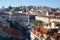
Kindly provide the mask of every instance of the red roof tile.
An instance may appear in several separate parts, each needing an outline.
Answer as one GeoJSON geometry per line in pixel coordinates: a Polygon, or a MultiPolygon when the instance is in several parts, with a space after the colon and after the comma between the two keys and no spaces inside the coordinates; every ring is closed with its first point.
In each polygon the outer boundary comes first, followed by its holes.
{"type": "Polygon", "coordinates": [[[59,33],[55,33],[51,36],[55,39],[59,36],[60,36],[60,34],[59,33]]]}
{"type": "Polygon", "coordinates": [[[18,16],[25,15],[27,14],[16,13],[14,13],[10,16],[18,16]]]}
{"type": "Polygon", "coordinates": [[[14,35],[18,36],[22,36],[23,34],[18,30],[17,30],[10,28],[3,27],[3,30],[8,33],[14,35]]]}
{"type": "Polygon", "coordinates": [[[43,27],[42,28],[41,26],[40,31],[46,34],[47,34],[50,30],[47,29],[43,27]]]}
{"type": "Polygon", "coordinates": [[[32,31],[34,31],[35,34],[36,30],[38,32],[46,33],[46,34],[51,31],[43,27],[34,27],[32,31]]]}
{"type": "Polygon", "coordinates": [[[50,12],[49,14],[52,16],[60,16],[60,13],[58,12],[50,12]]]}

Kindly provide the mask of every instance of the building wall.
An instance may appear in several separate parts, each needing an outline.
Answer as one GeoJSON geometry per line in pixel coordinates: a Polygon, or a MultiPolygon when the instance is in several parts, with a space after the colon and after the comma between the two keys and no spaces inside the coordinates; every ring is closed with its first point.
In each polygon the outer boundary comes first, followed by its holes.
{"type": "Polygon", "coordinates": [[[31,32],[30,31],[31,36],[30,34],[31,40],[37,40],[34,38],[38,38],[36,39],[41,40],[41,38],[37,36],[31,32]]]}
{"type": "Polygon", "coordinates": [[[31,32],[30,38],[31,36],[31,40],[34,40],[34,36],[31,32]]]}
{"type": "Polygon", "coordinates": [[[51,18],[50,21],[51,19],[51,23],[53,21],[60,22],[60,19],[56,18],[51,18]]]}
{"type": "Polygon", "coordinates": [[[52,21],[51,26],[52,29],[55,28],[55,23],[53,22],[52,21]]]}
{"type": "Polygon", "coordinates": [[[36,17],[35,16],[36,20],[40,20],[46,23],[48,23],[48,18],[45,18],[37,16],[36,17]]]}
{"type": "Polygon", "coordinates": [[[49,19],[48,17],[42,17],[36,16],[36,18],[35,16],[36,20],[40,20],[46,23],[50,23],[49,22],[50,19],[51,26],[49,24],[48,27],[46,26],[43,27],[50,29],[51,28],[52,29],[57,28],[59,27],[55,26],[55,22],[54,24],[53,21],[60,22],[60,19],[56,18],[51,18],[49,19]],[[52,22],[52,23],[51,24],[51,22],[52,22]]]}
{"type": "MultiPolygon", "coordinates": [[[[35,18],[36,20],[40,20],[46,23],[49,23],[49,18],[47,17],[36,16],[35,18]]],[[[59,22],[60,22],[60,19],[56,18],[50,18],[50,22],[54,21],[59,22]]]]}

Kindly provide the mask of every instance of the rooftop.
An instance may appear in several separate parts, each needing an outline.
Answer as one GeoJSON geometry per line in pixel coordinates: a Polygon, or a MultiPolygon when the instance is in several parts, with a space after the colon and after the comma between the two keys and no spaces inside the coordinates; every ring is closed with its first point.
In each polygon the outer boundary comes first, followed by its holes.
{"type": "Polygon", "coordinates": [[[3,30],[9,34],[19,36],[23,36],[23,34],[18,30],[11,28],[9,28],[3,27],[3,30]]]}
{"type": "Polygon", "coordinates": [[[49,15],[52,16],[60,16],[60,13],[58,12],[49,12],[49,15]]]}
{"type": "Polygon", "coordinates": [[[25,16],[27,14],[16,13],[14,13],[10,16],[23,16],[21,15],[25,16]]]}
{"type": "Polygon", "coordinates": [[[2,26],[5,24],[1,23],[0,24],[0,25],[3,30],[4,31],[9,34],[11,35],[22,36],[23,36],[22,32],[13,28],[8,28],[5,26],[6,27],[2,26]]]}
{"type": "Polygon", "coordinates": [[[47,33],[51,31],[43,27],[33,27],[35,28],[31,28],[33,29],[31,30],[34,34],[36,31],[39,32],[47,34],[49,34],[47,33]]]}
{"type": "Polygon", "coordinates": [[[39,35],[42,37],[43,34],[49,35],[49,36],[47,40],[52,40],[50,39],[51,36],[52,38],[56,39],[59,36],[60,37],[60,34],[54,30],[46,29],[47,28],[41,27],[41,26],[36,26],[36,27],[33,27],[31,31],[34,34],[39,37],[39,35]],[[41,35],[40,34],[41,34],[41,35]]]}

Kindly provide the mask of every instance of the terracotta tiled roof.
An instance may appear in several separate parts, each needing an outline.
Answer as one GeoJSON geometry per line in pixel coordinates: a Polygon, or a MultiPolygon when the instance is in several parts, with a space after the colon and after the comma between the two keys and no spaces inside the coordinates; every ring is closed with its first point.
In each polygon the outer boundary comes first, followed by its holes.
{"type": "Polygon", "coordinates": [[[51,31],[43,27],[42,28],[41,26],[40,31],[46,34],[51,31]]]}
{"type": "Polygon", "coordinates": [[[55,39],[57,38],[58,34],[56,33],[54,33],[52,37],[55,39]]]}
{"type": "MultiPolygon", "coordinates": [[[[60,34],[55,32],[55,33],[52,34],[54,35],[50,36],[56,40],[58,36],[59,38],[60,36],[60,34]]],[[[51,40],[51,38],[46,39],[49,40],[51,40]]]]}
{"type": "Polygon", "coordinates": [[[25,15],[27,14],[16,13],[14,13],[10,16],[16,16],[25,15]]]}
{"type": "Polygon", "coordinates": [[[52,21],[55,22],[56,24],[60,24],[60,22],[52,21]]]}
{"type": "Polygon", "coordinates": [[[58,33],[58,36],[60,36],[60,33],[58,33]]]}
{"type": "Polygon", "coordinates": [[[55,33],[51,36],[55,39],[59,36],[60,38],[60,34],[59,33],[55,33]]]}
{"type": "Polygon", "coordinates": [[[47,18],[57,18],[54,16],[40,16],[38,17],[47,18]]]}
{"type": "Polygon", "coordinates": [[[49,40],[51,40],[51,38],[46,39],[49,40]]]}
{"type": "Polygon", "coordinates": [[[0,24],[2,26],[3,30],[4,31],[10,34],[18,36],[23,36],[23,33],[22,35],[21,31],[11,28],[4,27],[3,24],[0,24]]]}
{"type": "Polygon", "coordinates": [[[35,33],[35,31],[40,32],[48,34],[47,33],[51,31],[43,27],[34,27],[32,31],[34,30],[35,33]]]}
{"type": "Polygon", "coordinates": [[[60,22],[52,21],[54,22],[56,26],[60,27],[60,22]]]}
{"type": "Polygon", "coordinates": [[[49,12],[49,15],[55,16],[59,16],[60,14],[59,12],[49,12]]]}
{"type": "Polygon", "coordinates": [[[14,28],[9,28],[3,27],[3,30],[8,33],[14,35],[18,36],[22,36],[23,34],[18,30],[12,29],[14,28]]]}

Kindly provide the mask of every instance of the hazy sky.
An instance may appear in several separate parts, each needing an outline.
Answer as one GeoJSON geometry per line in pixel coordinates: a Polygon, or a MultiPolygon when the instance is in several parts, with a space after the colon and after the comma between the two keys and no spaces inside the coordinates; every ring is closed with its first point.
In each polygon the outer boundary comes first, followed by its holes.
{"type": "Polygon", "coordinates": [[[7,7],[10,6],[19,6],[23,5],[26,6],[33,5],[36,6],[34,5],[38,6],[36,5],[43,6],[47,6],[57,8],[55,7],[60,7],[60,0],[0,0],[0,8],[3,6],[7,7]]]}

